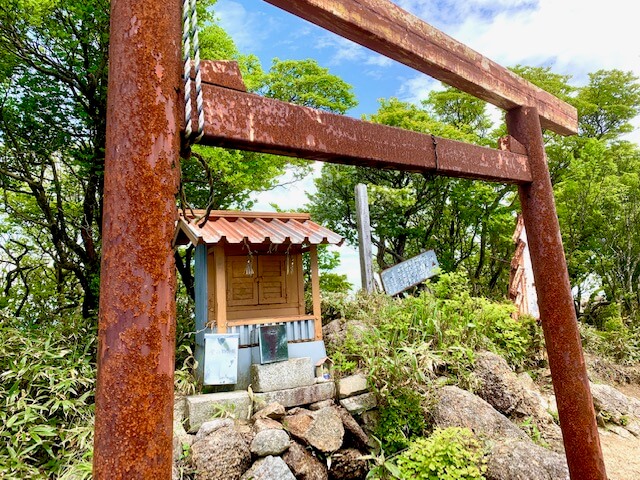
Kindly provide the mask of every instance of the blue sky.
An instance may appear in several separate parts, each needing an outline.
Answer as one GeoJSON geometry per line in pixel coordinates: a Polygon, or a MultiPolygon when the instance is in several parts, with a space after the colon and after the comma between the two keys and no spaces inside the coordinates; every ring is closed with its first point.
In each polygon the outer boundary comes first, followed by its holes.
{"type": "MultiPolygon", "coordinates": [[[[588,73],[601,69],[617,68],[640,75],[640,30],[637,25],[637,16],[629,14],[629,0],[610,0],[606,2],[590,0],[396,0],[393,2],[491,59],[505,66],[517,65],[548,66],[556,73],[572,75],[576,85],[586,84],[588,73]]],[[[260,0],[218,0],[215,9],[222,25],[230,34],[242,53],[252,53],[258,56],[266,70],[275,56],[281,59],[314,59],[353,86],[359,105],[347,114],[356,117],[377,111],[379,98],[397,97],[404,101],[418,102],[440,85],[432,79],[311,24],[260,0]]],[[[258,199],[257,209],[270,210],[269,203],[273,202],[284,208],[295,208],[307,203],[306,192],[313,190],[312,178],[263,194],[258,199]]],[[[343,271],[353,283],[360,284],[355,250],[342,247],[343,271]]],[[[640,143],[640,135],[638,130],[629,137],[640,143]]]]}

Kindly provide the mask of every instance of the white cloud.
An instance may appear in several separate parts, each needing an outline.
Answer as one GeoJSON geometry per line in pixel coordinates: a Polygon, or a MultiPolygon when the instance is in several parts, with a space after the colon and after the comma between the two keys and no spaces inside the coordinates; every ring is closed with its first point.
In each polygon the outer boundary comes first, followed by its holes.
{"type": "Polygon", "coordinates": [[[539,0],[533,8],[523,9],[515,13],[506,12],[500,13],[487,20],[478,22],[478,18],[467,19],[449,34],[488,57],[504,65],[522,64],[551,66],[558,73],[571,74],[579,80],[586,78],[586,74],[601,69],[613,69],[632,70],[640,75],[640,37],[635,16],[627,14],[630,4],[625,0],[611,0],[605,3],[593,0],[539,0]]]}
{"type": "Polygon", "coordinates": [[[430,92],[434,90],[440,85],[439,82],[428,76],[423,74],[419,74],[409,79],[401,79],[401,84],[396,94],[399,99],[403,101],[418,104],[423,100],[427,99],[430,92]]]}
{"type": "Polygon", "coordinates": [[[315,48],[319,50],[329,50],[329,58],[328,65],[340,65],[346,63],[359,63],[366,65],[384,68],[391,67],[396,63],[393,60],[371,51],[354,42],[331,33],[325,33],[316,41],[315,48]]]}
{"type": "Polygon", "coordinates": [[[214,7],[215,14],[220,19],[220,24],[229,35],[231,36],[241,53],[256,53],[260,48],[262,43],[268,40],[271,36],[274,29],[271,18],[255,11],[247,11],[243,4],[239,2],[231,0],[219,0],[214,7]]]}
{"type": "Polygon", "coordinates": [[[462,2],[455,0],[395,0],[393,3],[421,18],[438,28],[444,28],[453,25],[457,25],[468,19],[475,21],[491,18],[502,12],[510,15],[521,10],[533,8],[538,2],[534,0],[469,0],[462,2]]]}
{"type": "Polygon", "coordinates": [[[394,61],[384,56],[375,53],[371,53],[365,60],[365,64],[370,65],[382,67],[389,67],[393,65],[394,61]]]}
{"type": "MultiPolygon", "coordinates": [[[[588,80],[588,74],[601,69],[618,69],[631,72],[640,77],[640,31],[637,25],[637,17],[629,13],[630,3],[626,0],[611,0],[605,3],[594,0],[473,0],[462,2],[451,0],[396,0],[395,3],[441,29],[447,34],[500,64],[506,66],[520,64],[534,66],[547,66],[557,73],[571,75],[575,85],[584,85],[588,80]]],[[[402,98],[413,101],[423,99],[428,92],[429,83],[420,75],[404,83],[399,93],[402,98]]],[[[628,136],[631,141],[640,141],[640,130],[628,136]]],[[[635,123],[640,129],[640,118],[635,123]]]]}

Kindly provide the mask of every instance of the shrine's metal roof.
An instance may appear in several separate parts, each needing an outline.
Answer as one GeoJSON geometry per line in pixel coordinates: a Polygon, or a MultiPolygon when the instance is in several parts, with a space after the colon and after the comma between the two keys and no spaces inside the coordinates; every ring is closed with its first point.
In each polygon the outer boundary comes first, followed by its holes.
{"type": "Polygon", "coordinates": [[[310,215],[306,213],[281,213],[259,212],[221,211],[211,211],[205,221],[206,210],[188,210],[180,213],[174,240],[174,244],[186,244],[186,243],[211,245],[223,242],[230,244],[241,244],[247,242],[251,244],[261,244],[265,243],[278,244],[310,245],[327,244],[341,245],[344,240],[341,236],[322,226],[310,220],[310,215]]]}

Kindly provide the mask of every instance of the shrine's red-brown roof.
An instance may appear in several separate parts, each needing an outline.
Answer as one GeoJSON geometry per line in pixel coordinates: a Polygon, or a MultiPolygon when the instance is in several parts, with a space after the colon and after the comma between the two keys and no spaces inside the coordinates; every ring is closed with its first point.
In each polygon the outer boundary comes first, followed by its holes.
{"type": "Polygon", "coordinates": [[[205,222],[204,216],[206,212],[202,210],[180,212],[174,243],[179,244],[191,243],[195,245],[202,244],[211,245],[223,242],[231,244],[239,244],[247,242],[251,244],[260,244],[264,243],[281,244],[307,245],[330,244],[340,245],[344,241],[341,236],[322,226],[312,221],[308,213],[282,213],[260,212],[222,211],[211,211],[205,222]]]}

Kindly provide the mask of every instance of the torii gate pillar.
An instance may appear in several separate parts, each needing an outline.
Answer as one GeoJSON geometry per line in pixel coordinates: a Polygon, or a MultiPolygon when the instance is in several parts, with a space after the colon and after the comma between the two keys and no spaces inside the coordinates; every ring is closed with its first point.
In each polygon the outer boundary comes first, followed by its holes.
{"type": "Polygon", "coordinates": [[[181,62],[181,3],[177,0],[111,0],[110,57],[108,91],[102,259],[99,328],[98,371],[93,474],[95,479],[170,479],[172,471],[172,449],[173,381],[175,342],[175,271],[172,242],[176,218],[175,195],[178,187],[182,100],[180,94],[181,62]]]}
{"type": "Polygon", "coordinates": [[[532,179],[531,183],[519,185],[519,195],[527,234],[541,317],[568,465],[572,479],[606,479],[606,475],[587,372],[584,360],[571,289],[546,157],[539,116],[536,108],[520,107],[506,113],[508,132],[527,149],[532,179]]]}

